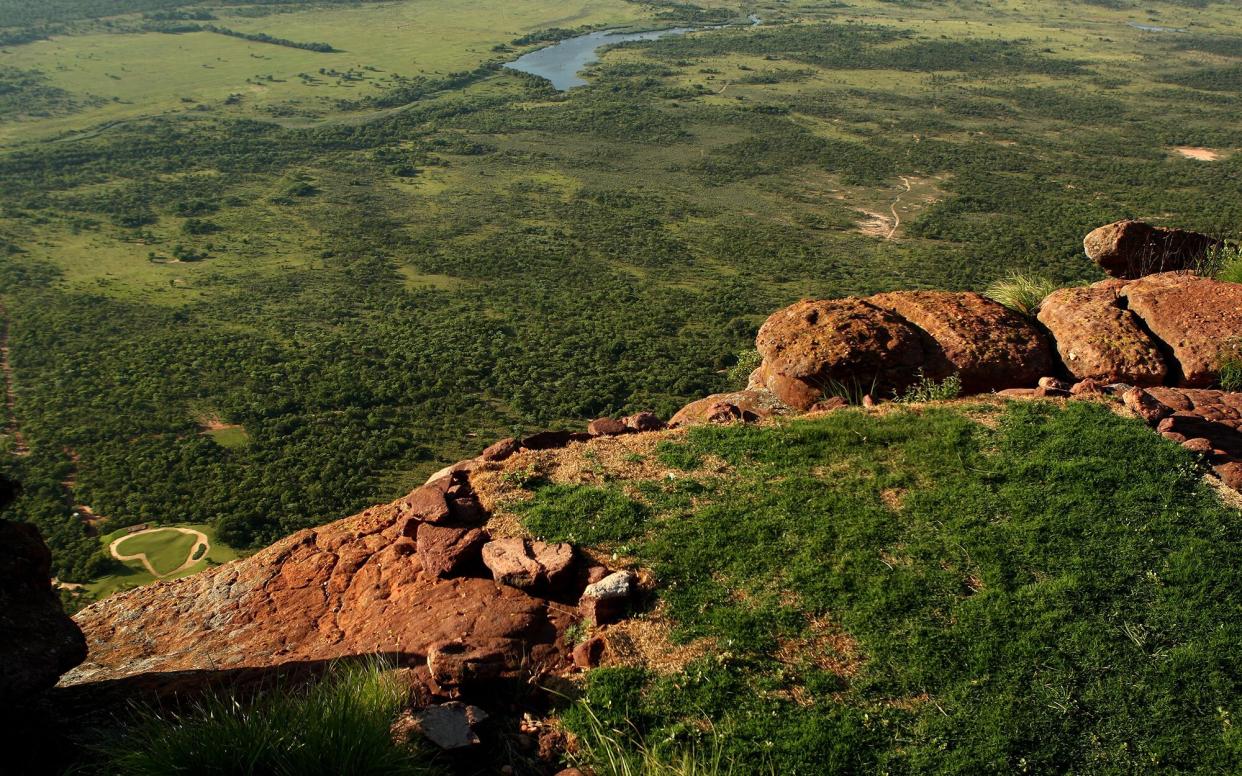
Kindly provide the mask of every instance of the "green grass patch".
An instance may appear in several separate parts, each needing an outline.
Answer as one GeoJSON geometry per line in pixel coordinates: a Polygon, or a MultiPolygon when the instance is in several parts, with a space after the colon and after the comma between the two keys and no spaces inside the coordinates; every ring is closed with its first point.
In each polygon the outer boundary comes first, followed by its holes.
{"type": "Polygon", "coordinates": [[[649,510],[642,504],[627,496],[616,487],[595,487],[579,485],[547,485],[537,489],[532,500],[517,505],[515,509],[522,517],[527,528],[535,535],[549,541],[567,541],[582,544],[598,544],[622,542],[643,533],[649,510]]]}
{"type": "MultiPolygon", "coordinates": [[[[688,454],[719,456],[736,469],[737,476],[700,483],[694,494],[651,482],[649,531],[631,542],[636,556],[654,570],[678,640],[710,639],[710,654],[670,677],[628,668],[596,670],[589,679],[584,698],[607,730],[631,731],[635,740],[710,746],[712,728],[725,730],[726,758],[742,772],[1031,773],[1236,772],[1242,765],[1242,743],[1231,723],[1241,712],[1242,623],[1236,617],[1242,585],[1242,514],[1221,504],[1185,451],[1099,405],[1010,404],[990,429],[955,408],[922,409],[877,416],[849,411],[774,427],[696,427],[684,442],[688,454]]],[[[590,730],[580,712],[568,711],[568,724],[590,730]]]]}
{"type": "Polygon", "coordinates": [[[244,427],[236,425],[223,426],[225,427],[211,429],[207,433],[217,444],[224,448],[235,449],[247,446],[250,441],[250,435],[244,427]]]}
{"type": "Polygon", "coordinates": [[[122,540],[116,547],[117,553],[123,556],[144,554],[157,573],[166,575],[181,566],[191,557],[191,551],[197,543],[197,538],[193,535],[183,533],[172,528],[162,528],[150,533],[142,533],[122,540]]]}
{"type": "Polygon", "coordinates": [[[378,660],[359,665],[336,664],[317,683],[304,687],[282,683],[268,688],[256,698],[238,698],[223,691],[192,704],[187,710],[176,712],[142,708],[126,731],[102,748],[98,773],[123,773],[138,776],[164,776],[168,774],[379,774],[395,776],[431,776],[445,772],[424,747],[394,743],[390,728],[406,705],[407,690],[378,660]]]}

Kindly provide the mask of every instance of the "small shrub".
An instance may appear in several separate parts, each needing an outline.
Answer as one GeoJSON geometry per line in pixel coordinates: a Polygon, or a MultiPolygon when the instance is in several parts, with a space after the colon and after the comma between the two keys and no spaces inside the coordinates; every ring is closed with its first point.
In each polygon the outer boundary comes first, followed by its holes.
{"type": "Polygon", "coordinates": [[[1242,338],[1235,338],[1226,342],[1221,351],[1219,368],[1220,374],[1220,384],[1222,389],[1228,391],[1242,391],[1242,338]]]}
{"type": "Polygon", "coordinates": [[[1242,245],[1233,244],[1211,251],[1205,259],[1205,267],[1201,274],[1213,277],[1218,280],[1236,283],[1242,283],[1242,245]]]}
{"type": "Polygon", "coordinates": [[[740,352],[737,356],[737,362],[727,371],[727,377],[730,384],[742,388],[746,387],[750,375],[762,362],[762,357],[756,348],[740,352]]]}
{"type": "Polygon", "coordinates": [[[1013,274],[992,284],[983,292],[983,295],[1014,311],[1027,316],[1034,316],[1043,300],[1058,288],[1057,284],[1045,278],[1021,274],[1013,274]]]}
{"type": "Polygon", "coordinates": [[[174,774],[380,774],[396,776],[429,776],[443,773],[426,752],[393,742],[391,727],[406,704],[406,691],[378,660],[362,664],[335,664],[320,681],[305,687],[275,686],[246,702],[224,692],[205,697],[181,713],[140,707],[130,728],[102,748],[100,773],[134,776],[164,776],[174,774]]]}
{"type": "Polygon", "coordinates": [[[906,389],[903,393],[898,396],[897,401],[904,403],[916,403],[951,400],[960,396],[962,389],[961,378],[956,373],[938,381],[925,375],[920,368],[917,382],[906,389]]]}

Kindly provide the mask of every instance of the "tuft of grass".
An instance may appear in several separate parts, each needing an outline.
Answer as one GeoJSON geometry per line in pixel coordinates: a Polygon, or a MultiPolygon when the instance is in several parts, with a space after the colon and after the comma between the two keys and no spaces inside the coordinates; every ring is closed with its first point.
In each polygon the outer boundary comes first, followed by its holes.
{"type": "Polygon", "coordinates": [[[1034,316],[1038,311],[1040,305],[1047,296],[1057,289],[1058,285],[1049,279],[1037,276],[1015,273],[994,282],[984,291],[983,295],[1014,311],[1027,316],[1034,316]]]}
{"type": "Polygon", "coordinates": [[[131,725],[120,736],[101,747],[98,773],[152,776],[212,774],[263,775],[372,774],[390,776],[435,776],[444,772],[424,749],[394,742],[390,729],[407,703],[407,693],[378,658],[362,663],[334,664],[319,681],[304,687],[276,685],[245,701],[224,692],[209,695],[181,711],[173,712],[139,706],[131,725]]]}
{"type": "Polygon", "coordinates": [[[1220,374],[1220,385],[1223,390],[1230,391],[1242,391],[1242,338],[1233,338],[1225,343],[1221,350],[1219,370],[1220,374]]]}
{"type": "MultiPolygon", "coordinates": [[[[666,740],[653,744],[643,739],[635,728],[624,730],[606,725],[587,702],[578,700],[571,713],[576,724],[577,748],[571,758],[576,765],[598,776],[730,776],[742,773],[733,759],[726,754],[726,748],[722,743],[725,734],[710,724],[702,742],[681,743],[666,740]]],[[[746,774],[770,772],[747,769],[746,774]]]]}
{"type": "Polygon", "coordinates": [[[897,399],[900,403],[918,403],[950,400],[960,397],[962,390],[962,383],[959,375],[954,374],[938,381],[925,375],[920,367],[916,383],[907,388],[897,399]]]}
{"type": "Polygon", "coordinates": [[[1205,269],[1201,274],[1213,277],[1218,280],[1235,283],[1242,283],[1242,244],[1227,244],[1210,252],[1204,261],[1205,269]]]}

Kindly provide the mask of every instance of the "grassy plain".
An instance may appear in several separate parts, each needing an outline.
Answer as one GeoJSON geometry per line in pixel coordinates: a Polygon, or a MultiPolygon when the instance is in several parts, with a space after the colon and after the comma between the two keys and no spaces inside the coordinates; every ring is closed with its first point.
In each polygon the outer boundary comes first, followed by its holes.
{"type": "Polygon", "coordinates": [[[339,47],[328,54],[204,33],[139,32],[140,16],[77,22],[50,40],[5,47],[0,66],[39,73],[77,101],[35,90],[19,93],[51,115],[0,115],[0,289],[10,318],[18,418],[33,450],[12,472],[32,485],[19,509],[54,538],[63,579],[90,579],[98,543],[69,520],[74,502],[129,520],[171,516],[216,526],[235,547],[251,546],[392,497],[500,436],[643,408],[669,414],[685,401],[725,387],[725,374],[767,313],[799,297],[927,287],[980,289],[1016,270],[1066,283],[1099,277],[1081,254],[1081,235],[1100,223],[1131,216],[1227,234],[1242,225],[1242,138],[1237,87],[1228,80],[1242,21],[1225,2],[1192,9],[1164,1],[1114,8],[1091,2],[890,3],[705,4],[736,15],[753,9],[766,23],[610,50],[592,70],[590,85],[564,94],[507,70],[468,70],[519,54],[516,36],[558,26],[664,23],[657,16],[690,9],[607,0],[474,5],[467,15],[446,0],[412,0],[350,7],[212,7],[220,27],[339,47]],[[246,445],[236,432],[205,434],[194,408],[205,406],[246,430],[246,445]],[[77,494],[63,492],[68,448],[80,456],[77,494]],[[1184,157],[1176,148],[1216,149],[1217,162],[1184,157]],[[1187,28],[1185,33],[1144,32],[1130,23],[1187,28]],[[320,76],[319,67],[359,77],[320,76]]]}

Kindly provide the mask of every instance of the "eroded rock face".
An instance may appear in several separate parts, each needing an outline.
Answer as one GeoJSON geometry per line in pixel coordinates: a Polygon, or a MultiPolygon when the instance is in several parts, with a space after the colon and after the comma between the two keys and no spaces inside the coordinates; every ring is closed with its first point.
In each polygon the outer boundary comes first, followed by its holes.
{"type": "Polygon", "coordinates": [[[64,612],[50,581],[51,555],[36,528],[29,524],[0,520],[0,697],[7,704],[20,703],[35,694],[54,686],[62,674],[82,662],[87,653],[86,641],[78,627],[64,612]]]}
{"type": "Polygon", "coordinates": [[[1053,337],[1060,358],[1067,371],[1077,380],[1095,380],[1107,383],[1123,382],[1137,386],[1161,385],[1166,378],[1168,367],[1157,345],[1145,331],[1135,313],[1123,308],[1119,288],[1112,285],[1058,289],[1043,301],[1037,317],[1053,337]]]}
{"type": "Polygon", "coordinates": [[[1200,233],[1154,226],[1140,221],[1124,220],[1094,229],[1083,239],[1086,255],[1113,277],[1133,279],[1160,272],[1194,269],[1207,252],[1221,245],[1221,241],[1200,233]]]}
{"type": "Polygon", "coordinates": [[[895,315],[855,296],[841,299],[801,301],[775,313],[761,326],[755,345],[764,359],[762,376],[765,384],[781,401],[798,410],[806,410],[825,395],[826,390],[833,384],[852,384],[862,393],[886,394],[909,386],[918,368],[927,362],[922,336],[918,330],[895,315]]]}
{"type": "Polygon", "coordinates": [[[1222,349],[1242,335],[1242,285],[1178,273],[1162,273],[1126,284],[1119,292],[1126,298],[1128,309],[1140,318],[1148,330],[1172,352],[1176,365],[1171,364],[1179,385],[1190,387],[1207,387],[1218,381],[1222,349]]]}
{"type": "MultiPolygon", "coordinates": [[[[324,526],[296,533],[248,558],[181,579],[144,586],[94,604],[76,615],[90,648],[90,659],[64,677],[62,684],[76,684],[148,674],[142,680],[154,689],[174,672],[199,671],[205,674],[316,661],[380,652],[399,655],[403,663],[421,663],[433,645],[448,642],[473,644],[503,640],[520,641],[530,659],[569,660],[552,646],[571,619],[543,599],[481,577],[443,578],[420,557],[416,540],[421,526],[461,528],[478,510],[465,481],[454,479],[427,485],[403,499],[324,526]]],[[[437,543],[450,548],[473,540],[468,534],[437,543]]]]}
{"type": "Polygon", "coordinates": [[[772,392],[765,390],[746,390],[735,392],[712,395],[688,404],[679,410],[669,421],[668,425],[672,428],[710,423],[755,422],[789,411],[787,407],[772,392]]]}
{"type": "Polygon", "coordinates": [[[1125,394],[1125,404],[1164,436],[1204,455],[1224,482],[1235,489],[1242,485],[1242,418],[1242,393],[1165,387],[1155,387],[1146,389],[1134,389],[1125,394]]]}
{"type": "Polygon", "coordinates": [[[923,369],[927,376],[938,380],[957,372],[961,380],[964,393],[975,393],[1030,385],[1052,369],[1051,349],[1044,335],[1025,318],[997,303],[978,294],[934,291],[910,291],[880,294],[870,297],[867,301],[896,315],[926,333],[931,343],[924,342],[926,360],[923,369]]]}

